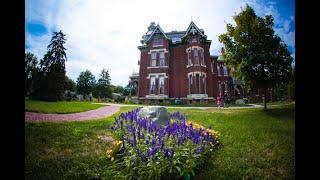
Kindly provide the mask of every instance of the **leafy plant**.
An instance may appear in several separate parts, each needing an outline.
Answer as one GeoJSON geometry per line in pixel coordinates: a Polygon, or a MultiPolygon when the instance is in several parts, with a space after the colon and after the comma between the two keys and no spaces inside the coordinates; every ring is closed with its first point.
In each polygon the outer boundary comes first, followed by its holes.
{"type": "Polygon", "coordinates": [[[113,172],[119,179],[122,173],[124,179],[159,179],[182,178],[186,176],[194,175],[201,167],[206,166],[214,150],[219,144],[218,138],[220,134],[213,130],[191,122],[191,121],[186,122],[186,117],[177,112],[170,114],[170,121],[164,126],[158,125],[150,119],[139,117],[139,113],[140,109],[136,109],[126,113],[122,113],[119,117],[115,119],[112,129],[115,136],[118,140],[112,148],[107,151],[107,155],[110,160],[115,162],[111,168],[113,172]]]}

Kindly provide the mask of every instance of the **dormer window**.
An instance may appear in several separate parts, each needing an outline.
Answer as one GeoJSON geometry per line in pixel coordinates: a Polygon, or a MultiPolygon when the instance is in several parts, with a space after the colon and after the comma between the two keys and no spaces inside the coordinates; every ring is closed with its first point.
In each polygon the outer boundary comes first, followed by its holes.
{"type": "Polygon", "coordinates": [[[162,46],[164,43],[163,39],[154,39],[153,42],[153,46],[162,46]]]}

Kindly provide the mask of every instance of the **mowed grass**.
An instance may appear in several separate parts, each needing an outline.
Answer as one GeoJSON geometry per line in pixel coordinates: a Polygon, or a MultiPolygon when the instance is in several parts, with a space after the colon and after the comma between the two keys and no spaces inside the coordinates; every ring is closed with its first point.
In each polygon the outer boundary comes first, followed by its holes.
{"type": "Polygon", "coordinates": [[[46,113],[51,113],[64,114],[82,112],[91,110],[99,108],[105,106],[103,105],[97,104],[93,104],[90,102],[84,102],[70,101],[71,102],[66,101],[50,102],[31,100],[25,100],[25,111],[33,112],[46,113]]]}
{"type": "MultiPolygon", "coordinates": [[[[222,146],[216,151],[213,159],[211,159],[213,166],[199,172],[197,176],[191,179],[294,179],[295,174],[294,165],[294,132],[295,127],[294,106],[279,106],[270,108],[268,112],[264,112],[262,108],[252,109],[239,109],[235,110],[227,109],[204,110],[190,109],[170,109],[171,112],[178,111],[187,115],[189,119],[207,127],[211,126],[221,133],[221,140],[222,146]]],[[[111,162],[106,160],[106,151],[110,144],[104,141],[99,139],[99,136],[107,136],[111,135],[110,128],[114,119],[119,113],[128,111],[137,107],[121,107],[121,111],[113,116],[105,119],[83,122],[43,123],[26,123],[25,164],[26,166],[25,171],[26,179],[87,179],[91,178],[112,179],[109,167],[111,162]]]]}

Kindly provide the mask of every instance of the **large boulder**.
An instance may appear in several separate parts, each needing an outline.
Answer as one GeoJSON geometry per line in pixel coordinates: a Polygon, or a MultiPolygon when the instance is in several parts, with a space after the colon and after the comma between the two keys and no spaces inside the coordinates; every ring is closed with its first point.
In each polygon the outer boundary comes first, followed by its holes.
{"type": "Polygon", "coordinates": [[[235,104],[237,104],[241,105],[245,104],[245,100],[243,99],[237,99],[235,102],[235,104]]]}
{"type": "Polygon", "coordinates": [[[169,121],[170,119],[169,114],[166,107],[160,106],[148,106],[146,107],[142,107],[144,108],[140,109],[139,116],[144,118],[148,118],[152,120],[153,121],[155,121],[157,125],[166,125],[169,121]]]}

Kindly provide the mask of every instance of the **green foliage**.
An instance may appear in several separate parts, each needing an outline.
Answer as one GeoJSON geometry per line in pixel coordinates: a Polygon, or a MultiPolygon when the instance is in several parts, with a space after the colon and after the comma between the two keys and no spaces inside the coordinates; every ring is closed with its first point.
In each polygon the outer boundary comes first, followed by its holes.
{"type": "Polygon", "coordinates": [[[128,83],[128,84],[124,89],[124,90],[123,94],[127,96],[135,96],[136,94],[136,90],[137,88],[133,81],[130,80],[128,83]]]}
{"type": "Polygon", "coordinates": [[[33,91],[33,87],[35,86],[34,82],[38,71],[38,62],[37,57],[33,54],[29,52],[28,52],[26,53],[25,54],[25,96],[27,96],[33,91]]]}
{"type": "Polygon", "coordinates": [[[94,95],[95,97],[106,98],[111,98],[112,91],[111,88],[111,79],[108,70],[106,70],[103,68],[101,72],[100,77],[95,87],[95,91],[94,95]]]}
{"type": "Polygon", "coordinates": [[[235,19],[236,26],[227,23],[227,32],[219,36],[219,41],[223,43],[225,47],[225,51],[224,55],[226,65],[231,69],[231,74],[237,78],[246,81],[246,86],[251,87],[261,88],[265,90],[270,87],[278,83],[287,82],[291,76],[291,65],[293,58],[291,57],[286,45],[279,36],[274,33],[273,26],[274,25],[272,16],[268,15],[263,18],[257,16],[252,8],[247,5],[245,9],[233,18],[235,19]]]}
{"type": "Polygon", "coordinates": [[[72,113],[82,112],[91,110],[99,108],[105,106],[103,105],[97,104],[93,104],[89,102],[79,102],[75,101],[69,102],[64,101],[54,102],[50,102],[31,100],[26,100],[25,103],[25,110],[30,112],[49,113],[65,114],[72,113]]]}
{"type": "Polygon", "coordinates": [[[96,82],[94,75],[88,70],[85,71],[80,73],[79,77],[77,79],[77,86],[76,84],[77,92],[80,94],[87,95],[92,92],[93,92],[96,82]]]}
{"type": "Polygon", "coordinates": [[[63,46],[66,40],[64,35],[61,30],[59,32],[55,32],[48,46],[48,50],[44,57],[40,62],[40,68],[37,74],[35,82],[36,86],[35,85],[34,91],[31,95],[34,99],[50,101],[58,101],[64,99],[64,95],[65,71],[65,62],[67,59],[65,50],[64,46],[63,46]]]}
{"type": "Polygon", "coordinates": [[[64,90],[75,91],[76,91],[76,83],[71,79],[67,76],[65,76],[65,79],[64,90]]]}
{"type": "Polygon", "coordinates": [[[115,86],[113,90],[113,93],[117,93],[122,94],[124,93],[124,87],[123,87],[119,85],[120,86],[115,86]]]}

